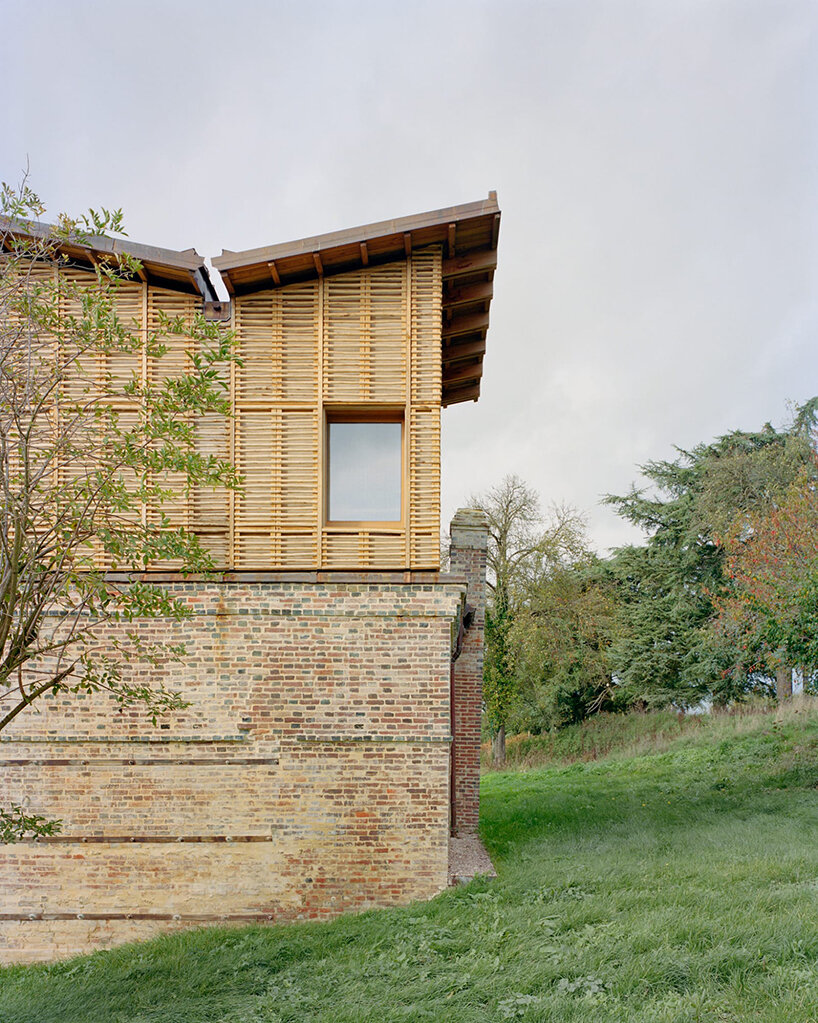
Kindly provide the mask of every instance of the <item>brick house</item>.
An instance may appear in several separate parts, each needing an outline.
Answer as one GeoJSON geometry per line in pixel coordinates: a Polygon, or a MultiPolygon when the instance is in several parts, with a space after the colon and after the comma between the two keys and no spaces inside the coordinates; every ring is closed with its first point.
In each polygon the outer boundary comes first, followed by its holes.
{"type": "MultiPolygon", "coordinates": [[[[127,244],[143,265],[142,280],[127,286],[120,299],[125,313],[147,330],[159,311],[190,316],[198,304],[236,330],[241,360],[228,369],[232,418],[197,424],[202,449],[233,459],[246,481],[243,493],[204,491],[179,500],[169,515],[197,532],[212,552],[219,574],[206,580],[180,576],[170,565],[152,573],[191,605],[193,617],[169,628],[190,654],[172,676],[191,704],[157,729],[136,713],[119,713],[106,699],[48,699],[39,714],[21,715],[0,738],[0,803],[15,801],[65,821],[60,836],[0,848],[0,960],[52,958],[205,923],[312,918],[433,896],[447,884],[449,834],[476,830],[486,531],[481,513],[460,511],[452,522],[450,569],[440,567],[440,409],[479,397],[500,216],[495,194],[483,201],[247,252],[225,252],[214,261],[231,296],[220,304],[206,268],[198,255],[127,244]]],[[[185,357],[182,349],[136,371],[163,373],[185,357]]],[[[77,275],[95,251],[70,252],[77,275]]]]}

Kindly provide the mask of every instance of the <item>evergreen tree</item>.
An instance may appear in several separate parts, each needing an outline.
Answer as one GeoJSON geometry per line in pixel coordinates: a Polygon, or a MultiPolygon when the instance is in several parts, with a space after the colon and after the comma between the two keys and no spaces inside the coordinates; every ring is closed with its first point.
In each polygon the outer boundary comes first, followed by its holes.
{"type": "Polygon", "coordinates": [[[812,439],[818,398],[798,408],[791,426],[780,431],[767,424],[759,432],[735,431],[679,454],[675,460],[648,463],[641,471],[651,486],[607,499],[621,515],[647,532],[645,547],[624,547],[609,561],[608,570],[617,590],[619,626],[611,651],[611,667],[628,701],[655,705],[673,702],[688,707],[706,696],[723,703],[738,698],[759,683],[751,669],[736,670],[736,649],[714,634],[715,601],[726,599],[731,585],[724,568],[726,531],[769,511],[812,461],[812,439]]]}

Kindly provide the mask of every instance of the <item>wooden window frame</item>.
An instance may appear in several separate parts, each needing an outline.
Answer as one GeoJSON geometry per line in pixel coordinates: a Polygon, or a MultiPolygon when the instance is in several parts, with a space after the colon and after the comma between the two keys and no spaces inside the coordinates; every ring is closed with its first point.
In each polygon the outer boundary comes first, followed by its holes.
{"type": "Polygon", "coordinates": [[[323,528],[330,532],[347,532],[354,530],[373,532],[392,532],[405,529],[406,521],[406,497],[408,490],[407,467],[407,430],[405,405],[376,406],[325,406],[323,420],[323,445],[325,453],[322,476],[322,516],[323,528]],[[394,520],[338,520],[329,518],[329,486],[330,480],[329,429],[332,423],[401,423],[401,489],[400,496],[401,518],[394,520]]]}

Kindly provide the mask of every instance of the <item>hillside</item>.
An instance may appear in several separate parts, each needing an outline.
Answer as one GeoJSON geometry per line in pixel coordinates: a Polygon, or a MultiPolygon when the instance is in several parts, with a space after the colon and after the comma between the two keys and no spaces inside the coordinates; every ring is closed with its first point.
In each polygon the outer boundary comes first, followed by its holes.
{"type": "MultiPolygon", "coordinates": [[[[593,715],[579,723],[538,735],[525,733],[507,737],[507,769],[538,767],[601,759],[607,756],[632,757],[643,754],[664,752],[681,740],[692,739],[712,743],[733,737],[766,726],[770,720],[785,720],[818,717],[818,699],[798,696],[779,711],[765,701],[752,702],[738,706],[734,709],[706,714],[683,714],[670,710],[657,710],[648,712],[604,713],[593,715]]],[[[482,750],[483,768],[492,769],[491,743],[484,743],[482,750]]]]}
{"type": "Polygon", "coordinates": [[[467,1023],[509,1020],[674,1023],[709,1021],[800,1023],[818,1019],[818,716],[806,702],[782,718],[760,713],[724,727],[698,726],[655,752],[485,776],[483,791],[484,836],[499,869],[499,879],[449,891],[430,903],[343,919],[327,924],[236,930],[214,929],[179,935],[54,966],[17,968],[0,972],[1,1023],[254,1023],[442,1020],[467,1023]]]}

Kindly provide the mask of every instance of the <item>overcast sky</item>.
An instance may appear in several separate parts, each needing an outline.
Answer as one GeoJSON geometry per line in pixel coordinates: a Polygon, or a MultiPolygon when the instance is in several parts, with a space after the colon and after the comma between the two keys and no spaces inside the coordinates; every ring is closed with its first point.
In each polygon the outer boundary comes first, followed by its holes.
{"type": "Polygon", "coordinates": [[[102,3],[91,0],[1,0],[4,98],[0,112],[0,178],[17,182],[28,160],[32,183],[54,213],[104,205],[124,208],[128,233],[136,241],[214,255],[480,199],[495,188],[504,214],[481,400],[444,411],[444,522],[463,499],[516,471],[548,501],[570,502],[588,514],[593,540],[603,550],[634,535],[598,499],[604,492],[623,492],[638,475],[638,465],[728,430],[787,418],[787,404],[818,393],[818,6],[817,0],[593,0],[461,2],[181,2],[102,3]]]}

